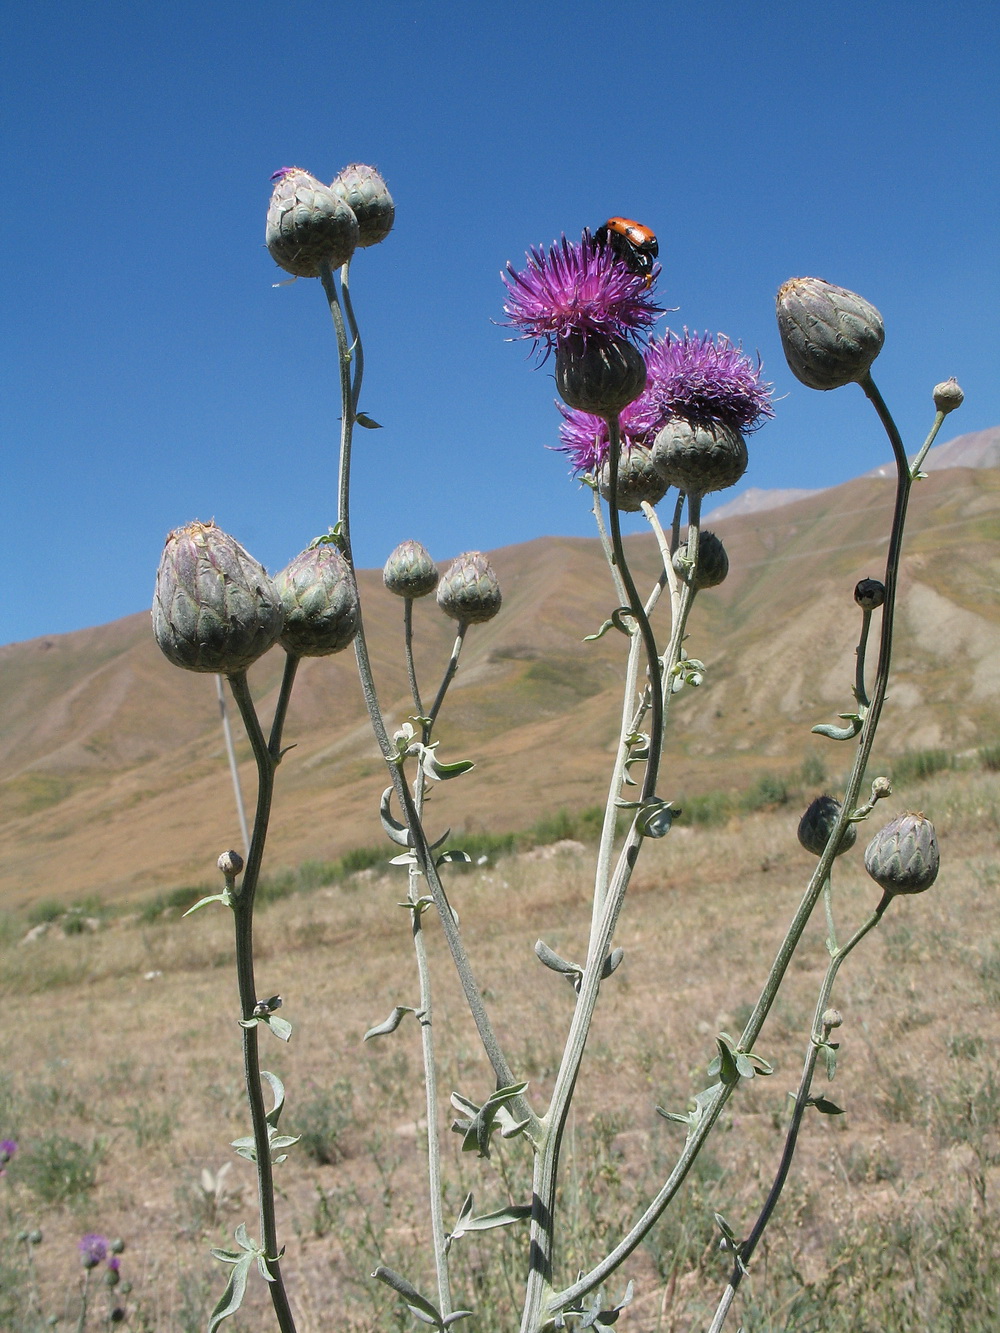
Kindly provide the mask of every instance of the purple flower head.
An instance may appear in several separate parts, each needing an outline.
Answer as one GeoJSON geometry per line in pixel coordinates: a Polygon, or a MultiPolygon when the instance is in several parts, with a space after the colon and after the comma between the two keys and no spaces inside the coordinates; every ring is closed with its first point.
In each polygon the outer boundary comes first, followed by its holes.
{"type": "Polygon", "coordinates": [[[559,340],[573,334],[630,337],[651,326],[663,310],[651,300],[646,277],[630,272],[609,247],[598,247],[587,231],[579,244],[570,243],[565,236],[547,250],[532,248],[525,268],[517,272],[509,262],[504,280],[508,295],[504,307],[508,325],[520,330],[520,336],[544,345],[547,355],[559,340]]]}
{"type": "Polygon", "coordinates": [[[98,1234],[88,1233],[78,1243],[78,1248],[83,1266],[88,1269],[92,1269],[105,1260],[107,1256],[107,1242],[105,1237],[98,1234]]]}
{"type": "Polygon", "coordinates": [[[109,1270],[117,1274],[120,1270],[120,1265],[121,1261],[119,1256],[115,1254],[109,1257],[107,1261],[107,1266],[109,1270]]]}
{"type": "Polygon", "coordinates": [[[281,167],[270,176],[270,181],[275,183],[283,179],[288,175],[302,169],[295,167],[281,167]]]}
{"type": "Polygon", "coordinates": [[[0,1141],[0,1166],[5,1165],[18,1151],[18,1146],[17,1142],[11,1139],[4,1139],[0,1141]]]}
{"type": "MultiPolygon", "coordinates": [[[[568,455],[575,475],[587,472],[595,475],[604,461],[609,445],[608,427],[605,418],[556,403],[563,417],[559,431],[561,443],[557,448],[568,455]]],[[[623,453],[637,444],[650,446],[661,423],[658,411],[650,399],[648,388],[642,395],[624,408],[619,415],[623,453]]]]}
{"type": "Polygon", "coordinates": [[[718,422],[742,432],[752,431],[774,414],[770,404],[771,386],[761,382],[761,363],[756,364],[721,333],[714,341],[709,334],[691,334],[685,329],[682,339],[669,331],[663,340],[651,339],[646,355],[648,379],[647,395],[659,411],[662,423],[672,416],[682,416],[690,422],[702,424],[718,422]]]}

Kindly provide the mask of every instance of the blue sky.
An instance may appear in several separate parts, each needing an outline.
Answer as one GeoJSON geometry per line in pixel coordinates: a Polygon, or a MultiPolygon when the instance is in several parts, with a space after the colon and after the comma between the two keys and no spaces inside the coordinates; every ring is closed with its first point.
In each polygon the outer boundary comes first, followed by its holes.
{"type": "Polygon", "coordinates": [[[284,286],[262,243],[271,171],[295,163],[328,180],[350,160],[380,167],[398,204],[396,231],[352,265],[352,288],[367,348],[364,408],[385,426],[360,438],[352,530],[359,564],[375,567],[403,537],[419,537],[437,559],[550,534],[591,534],[588,504],[558,453],[551,367],[536,368],[501,326],[501,268],[527,248],[622,213],[658,232],[670,327],[724,332],[760,354],[779,398],[776,420],[751,438],[751,467],[741,486],[827,486],[857,475],[889,456],[860,389],[815,394],[794,382],[782,359],[773,317],[774,292],[786,277],[813,273],[861,292],[883,312],[888,338],[874,375],[914,450],[930,424],[932,385],[954,373],[968,396],[940,438],[1000,424],[997,360],[1000,74],[995,4],[910,2],[815,4],[629,2],[397,3],[62,3],[43,0],[8,10],[0,73],[7,102],[4,364],[0,643],[81,628],[145,608],[165,532],[188,519],[213,517],[274,570],[334,521],[338,386],[330,322],[317,281],[284,286]]]}

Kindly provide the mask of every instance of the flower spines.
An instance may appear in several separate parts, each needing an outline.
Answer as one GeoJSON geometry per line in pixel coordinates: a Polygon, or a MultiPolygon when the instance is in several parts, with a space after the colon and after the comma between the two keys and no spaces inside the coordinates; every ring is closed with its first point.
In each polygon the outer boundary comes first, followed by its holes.
{"type": "Polygon", "coordinates": [[[659,412],[661,426],[670,416],[680,416],[693,423],[702,424],[717,422],[744,433],[757,429],[765,419],[774,415],[770,402],[771,386],[761,381],[762,366],[758,357],[756,363],[724,335],[691,334],[685,329],[682,338],[669,331],[664,339],[651,338],[646,354],[649,405],[659,412]]]}

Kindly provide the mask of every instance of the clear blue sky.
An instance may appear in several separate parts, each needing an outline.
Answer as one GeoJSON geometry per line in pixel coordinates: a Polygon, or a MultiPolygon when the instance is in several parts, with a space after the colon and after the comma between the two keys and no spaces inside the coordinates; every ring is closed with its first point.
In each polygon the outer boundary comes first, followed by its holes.
{"type": "Polygon", "coordinates": [[[7,9],[0,73],[7,104],[3,149],[6,208],[0,643],[97,624],[147,607],[165,532],[188,519],[213,517],[274,570],[335,520],[336,372],[330,322],[317,281],[283,287],[262,242],[271,171],[298,164],[327,180],[352,159],[377,164],[397,200],[397,227],[386,243],[357,257],[351,275],[368,361],[363,407],[386,427],[359,440],[353,534],[360,565],[379,565],[399,539],[419,537],[437,559],[550,534],[590,534],[587,500],[552,451],[558,425],[550,367],[535,369],[501,327],[501,267],[529,247],[624,213],[658,232],[670,326],[725,332],[762,356],[779,398],[777,419],[751,438],[750,486],[834,485],[889,457],[860,389],[818,395],[796,384],[783,364],[773,319],[773,294],[786,277],[812,273],[859,291],[883,311],[888,341],[874,373],[913,449],[930,425],[932,384],[954,373],[968,396],[940,438],[1000,424],[997,360],[1000,79],[996,3],[705,3],[646,0],[319,3],[37,2],[7,9]]]}

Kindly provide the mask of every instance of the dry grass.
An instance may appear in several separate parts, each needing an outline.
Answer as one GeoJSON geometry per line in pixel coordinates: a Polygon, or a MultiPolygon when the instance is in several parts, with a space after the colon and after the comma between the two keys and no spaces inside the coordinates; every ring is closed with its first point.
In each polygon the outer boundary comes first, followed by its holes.
{"type": "MultiPolygon", "coordinates": [[[[833,1000],[845,1014],[840,1067],[828,1094],[848,1111],[843,1117],[809,1116],[794,1171],[741,1313],[745,1329],[979,1328],[976,1303],[997,1283],[1000,1091],[991,1056],[1000,1035],[1000,932],[995,905],[1000,876],[1000,776],[947,772],[907,791],[904,804],[923,807],[940,829],[944,870],[929,895],[893,904],[879,930],[845,966],[833,1000]]],[[[252,1167],[237,1159],[218,1200],[199,1181],[232,1157],[227,1141],[246,1132],[228,913],[212,907],[191,918],[144,926],[122,918],[94,934],[5,944],[2,953],[4,1080],[0,1132],[23,1146],[4,1182],[13,1225],[44,1228],[36,1258],[49,1309],[59,1314],[76,1280],[75,1238],[87,1230],[125,1237],[133,1325],[164,1332],[201,1328],[225,1280],[206,1249],[226,1242],[241,1219],[256,1233],[252,1167]],[[96,1185],[47,1204],[31,1150],[56,1135],[94,1152],[96,1185]]],[[[287,1048],[268,1038],[262,1056],[289,1089],[284,1129],[310,1133],[311,1155],[299,1146],[277,1172],[286,1275],[302,1331],[410,1326],[367,1274],[381,1260],[427,1284],[419,1178],[423,1093],[414,1023],[364,1047],[363,1031],[417,995],[400,881],[363,873],[339,887],[289,898],[259,913],[258,993],[281,992],[296,1033],[287,1048]]],[[[611,1244],[667,1170],[681,1133],[653,1113],[656,1103],[680,1110],[703,1085],[717,1030],[739,1031],[811,867],[795,839],[796,811],[748,815],[721,829],[675,829],[663,843],[647,845],[619,931],[626,962],[604,988],[567,1145],[563,1276],[593,1262],[602,1239],[611,1244]]],[[[711,1219],[720,1210],[738,1231],[749,1227],[775,1164],[824,957],[821,922],[815,922],[757,1047],[778,1071],[741,1089],[679,1208],[613,1282],[613,1297],[634,1277],[638,1296],[617,1327],[639,1331],[701,1329],[728,1273],[711,1219]]],[[[532,956],[539,935],[564,957],[582,956],[589,917],[589,859],[572,849],[519,857],[452,879],[452,896],[501,1036],[541,1108],[550,1089],[573,992],[532,956]]],[[[430,930],[445,1085],[480,1101],[492,1085],[437,932],[430,930]]],[[[464,1299],[487,1314],[479,1327],[516,1327],[507,1293],[517,1285],[523,1234],[489,1234],[478,1244],[458,1243],[464,1299]]],[[[450,1134],[449,1210],[474,1188],[478,1212],[526,1198],[522,1150],[509,1144],[492,1163],[461,1156],[450,1134]]],[[[875,894],[856,849],[837,866],[843,932],[870,908],[875,894]]],[[[232,1328],[269,1328],[259,1282],[232,1328]]]]}

